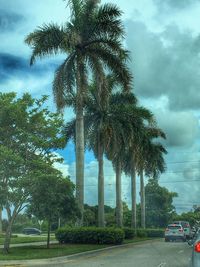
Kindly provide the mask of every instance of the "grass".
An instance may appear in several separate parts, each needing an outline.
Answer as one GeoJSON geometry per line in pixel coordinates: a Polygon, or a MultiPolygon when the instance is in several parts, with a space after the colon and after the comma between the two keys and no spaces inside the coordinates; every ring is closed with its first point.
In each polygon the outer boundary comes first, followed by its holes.
{"type": "Polygon", "coordinates": [[[50,246],[50,249],[47,249],[46,246],[39,246],[19,247],[11,248],[9,254],[7,255],[3,255],[1,251],[0,256],[0,260],[20,260],[37,259],[48,258],[64,256],[70,255],[82,252],[94,250],[107,247],[110,245],[103,245],[83,244],[67,244],[63,245],[55,244],[50,246]]]}
{"type": "MultiPolygon", "coordinates": [[[[42,235],[40,236],[19,236],[11,238],[11,244],[27,243],[36,242],[40,242],[45,241],[47,240],[47,236],[42,236],[42,235]]],[[[1,246],[4,242],[4,238],[2,237],[0,237],[0,244],[1,246]]],[[[53,234],[51,237],[51,241],[54,240],[55,240],[55,236],[53,234]]]]}
{"type": "MultiPolygon", "coordinates": [[[[63,245],[57,244],[52,244],[48,250],[45,246],[30,246],[18,247],[10,248],[10,253],[7,255],[3,255],[1,251],[0,254],[0,260],[17,260],[40,259],[65,256],[74,254],[103,248],[108,247],[114,245],[109,245],[87,244],[61,244],[63,245]]],[[[152,238],[135,238],[133,239],[124,241],[124,244],[140,242],[141,241],[152,240],[152,238]]]]}

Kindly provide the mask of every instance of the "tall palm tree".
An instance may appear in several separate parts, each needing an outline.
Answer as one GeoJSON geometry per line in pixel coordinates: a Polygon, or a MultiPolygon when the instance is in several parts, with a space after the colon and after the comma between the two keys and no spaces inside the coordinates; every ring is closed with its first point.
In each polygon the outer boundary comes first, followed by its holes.
{"type": "Polygon", "coordinates": [[[148,110],[144,108],[135,106],[133,106],[137,104],[132,102],[133,103],[129,103],[129,108],[131,111],[130,116],[126,116],[126,121],[124,127],[125,129],[127,125],[127,121],[130,124],[129,129],[127,129],[125,137],[125,144],[123,144],[124,149],[123,150],[119,150],[120,146],[118,146],[118,150],[116,156],[117,160],[116,163],[121,165],[123,161],[123,163],[122,167],[125,173],[126,174],[131,176],[131,188],[132,210],[132,214],[131,225],[135,230],[136,232],[136,224],[137,226],[136,217],[136,168],[137,148],[137,144],[141,142],[140,140],[143,133],[144,127],[144,123],[149,123],[153,120],[153,116],[151,112],[148,110]]]}
{"type": "MultiPolygon", "coordinates": [[[[117,143],[118,138],[116,132],[122,137],[124,129],[121,126],[121,121],[125,120],[125,116],[124,111],[120,109],[118,100],[124,95],[121,93],[117,93],[113,94],[110,92],[106,102],[102,95],[99,97],[96,96],[95,91],[91,91],[91,95],[88,99],[88,103],[86,107],[85,117],[85,121],[86,129],[88,129],[87,135],[87,139],[89,148],[93,150],[96,157],[98,161],[98,207],[98,226],[104,227],[104,175],[103,164],[104,162],[103,157],[106,152],[110,150],[110,146],[117,143]]],[[[109,90],[112,90],[112,87],[109,87],[109,90]]]]}
{"type": "Polygon", "coordinates": [[[165,170],[160,168],[164,168],[164,164],[163,153],[167,153],[164,147],[159,143],[155,143],[155,140],[158,138],[166,139],[165,133],[160,129],[156,127],[155,121],[153,125],[144,128],[144,131],[141,139],[141,143],[138,144],[138,149],[137,166],[137,170],[140,177],[140,188],[141,210],[141,227],[145,229],[145,193],[144,178],[144,174],[145,170],[148,176],[150,175],[157,176],[159,173],[164,171],[165,170]],[[162,161],[162,164],[159,164],[158,160],[162,161]]]}
{"type": "MultiPolygon", "coordinates": [[[[128,160],[126,157],[127,153],[127,149],[129,149],[131,143],[136,141],[138,138],[138,134],[143,128],[143,121],[145,120],[149,121],[152,117],[152,115],[147,109],[137,106],[137,100],[134,95],[130,93],[131,94],[120,95],[116,96],[115,101],[117,103],[119,112],[123,119],[120,120],[120,125],[115,130],[115,139],[112,139],[110,146],[108,151],[107,149],[107,154],[112,161],[116,174],[116,218],[117,226],[122,227],[123,223],[123,211],[122,207],[121,186],[121,175],[123,170],[126,169],[126,164],[132,159],[130,154],[128,160]]],[[[133,174],[134,169],[130,172],[133,174]]],[[[135,186],[131,186],[135,190],[135,186]]],[[[132,178],[135,176],[131,174],[132,178]]],[[[132,205],[135,206],[136,204],[132,205]]]]}
{"type": "MultiPolygon", "coordinates": [[[[154,138],[160,137],[165,138],[165,135],[160,129],[156,128],[155,120],[151,112],[149,114],[146,118],[137,117],[140,121],[140,127],[135,129],[135,134],[132,139],[129,145],[126,149],[125,159],[125,163],[124,170],[127,175],[131,176],[131,202],[132,208],[131,227],[135,229],[136,234],[137,223],[136,208],[136,174],[139,173],[141,180],[140,179],[141,184],[142,208],[142,215],[144,219],[145,203],[144,186],[143,173],[144,163],[151,161],[151,158],[148,153],[148,159],[145,158],[144,150],[147,142],[149,146],[150,141],[154,138]]],[[[147,173],[152,171],[152,166],[149,163],[147,173]]]]}
{"type": "MultiPolygon", "coordinates": [[[[142,125],[142,119],[148,119],[152,115],[145,109],[137,106],[137,101],[135,97],[132,93],[112,93],[112,84],[107,89],[107,93],[101,92],[103,94],[97,94],[97,91],[93,87],[87,97],[87,104],[85,107],[85,113],[84,117],[85,125],[85,135],[87,144],[90,149],[92,149],[98,161],[98,167],[99,171],[98,176],[98,225],[102,227],[104,224],[104,183],[103,158],[104,154],[113,161],[113,163],[116,173],[116,187],[117,197],[116,201],[117,207],[116,206],[117,216],[117,224],[120,228],[122,225],[121,188],[121,181],[122,159],[120,156],[125,149],[128,139],[132,139],[136,130],[142,125]]],[[[74,130],[75,120],[73,120],[66,125],[66,132],[69,137],[74,136],[75,132],[74,130]]]]}
{"type": "Polygon", "coordinates": [[[2,233],[3,232],[2,227],[2,208],[0,206],[0,233],[2,233]]]}
{"type": "Polygon", "coordinates": [[[76,103],[75,107],[76,119],[76,196],[79,207],[83,217],[84,189],[84,128],[83,111],[84,103],[88,88],[88,74],[92,73],[98,84],[98,90],[101,90],[102,81],[104,80],[104,69],[107,68],[116,75],[116,79],[128,90],[130,85],[131,75],[126,65],[126,61],[128,57],[128,53],[122,46],[121,41],[124,35],[124,30],[120,21],[121,12],[118,7],[112,4],[99,5],[99,0],[68,0],[71,12],[71,17],[70,21],[59,27],[58,25],[53,23],[43,25],[31,33],[26,37],[25,42],[32,47],[32,55],[30,61],[31,66],[37,58],[60,53],[66,54],[66,58],[56,71],[53,83],[53,90],[54,96],[58,109],[63,109],[69,103],[68,99],[72,96],[76,95],[76,103]]]}

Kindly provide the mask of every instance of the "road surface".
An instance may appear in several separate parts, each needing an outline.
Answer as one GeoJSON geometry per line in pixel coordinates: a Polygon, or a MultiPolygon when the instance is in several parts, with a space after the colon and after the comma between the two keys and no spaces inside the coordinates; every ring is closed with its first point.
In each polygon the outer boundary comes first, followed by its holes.
{"type": "Polygon", "coordinates": [[[163,241],[155,242],[131,246],[132,247],[121,248],[104,252],[96,256],[89,257],[71,261],[59,266],[74,267],[110,267],[188,267],[188,264],[191,253],[191,249],[187,243],[175,242],[166,243],[163,241]]]}
{"type": "MultiPolygon", "coordinates": [[[[69,260],[59,261],[59,260],[55,263],[52,262],[45,265],[41,264],[36,266],[43,266],[76,267],[188,267],[191,250],[187,243],[177,242],[172,242],[166,243],[163,241],[156,241],[142,244],[135,244],[127,247],[123,247],[100,252],[96,254],[88,256],[83,256],[69,260]]],[[[29,266],[34,266],[36,265],[26,265],[29,266]]]]}

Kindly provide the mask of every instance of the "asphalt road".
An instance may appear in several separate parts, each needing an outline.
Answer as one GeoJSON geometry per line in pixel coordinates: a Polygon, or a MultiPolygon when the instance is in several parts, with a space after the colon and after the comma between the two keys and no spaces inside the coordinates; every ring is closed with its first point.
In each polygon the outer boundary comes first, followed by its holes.
{"type": "Polygon", "coordinates": [[[61,267],[125,267],[188,267],[191,250],[187,243],[178,242],[174,242],[166,243],[163,241],[155,242],[130,246],[106,251],[100,253],[96,255],[84,257],[77,259],[73,259],[61,264],[56,265],[61,267]]]}
{"type": "Polygon", "coordinates": [[[71,257],[64,257],[51,259],[41,260],[19,261],[4,262],[0,261],[0,266],[6,266],[31,267],[35,266],[40,267],[188,267],[192,248],[186,243],[178,242],[172,242],[166,243],[162,240],[157,241],[147,241],[143,243],[137,244],[137,243],[115,248],[102,251],[94,252],[92,254],[84,255],[84,253],[80,256],[75,255],[71,257]]]}

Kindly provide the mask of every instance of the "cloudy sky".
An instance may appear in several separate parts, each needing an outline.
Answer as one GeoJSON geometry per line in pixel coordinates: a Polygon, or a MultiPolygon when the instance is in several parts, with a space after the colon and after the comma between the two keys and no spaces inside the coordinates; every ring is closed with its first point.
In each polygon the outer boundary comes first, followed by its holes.
{"type": "MultiPolygon", "coordinates": [[[[155,115],[159,125],[167,134],[167,140],[165,144],[168,150],[168,154],[166,158],[167,170],[160,178],[160,184],[170,190],[178,192],[179,196],[174,202],[178,212],[190,210],[194,204],[200,204],[199,196],[200,192],[200,133],[199,128],[200,104],[200,0],[144,0],[136,1],[110,0],[110,2],[117,4],[123,12],[122,18],[126,31],[125,45],[131,53],[132,61],[129,66],[134,75],[134,91],[141,104],[150,109],[155,115]]],[[[63,55],[48,58],[37,62],[33,67],[28,66],[31,50],[24,43],[25,36],[43,23],[55,22],[62,23],[69,20],[69,11],[66,7],[66,2],[59,0],[0,0],[0,88],[1,92],[17,91],[19,96],[24,92],[30,92],[35,98],[45,94],[50,94],[49,107],[55,111],[51,86],[55,70],[62,61],[63,55]]],[[[97,163],[92,154],[87,151],[85,169],[85,201],[90,204],[97,204],[97,163]]],[[[114,205],[115,201],[115,178],[111,163],[105,160],[105,204],[114,205]]],[[[57,166],[66,174],[70,174],[71,178],[75,181],[75,159],[73,143],[70,143],[64,151],[58,151],[65,158],[65,164],[57,166]]],[[[123,176],[123,199],[130,205],[130,178],[123,176]]],[[[74,115],[68,108],[65,112],[67,120],[74,115]]],[[[108,1],[102,0],[102,4],[108,1]]]]}

